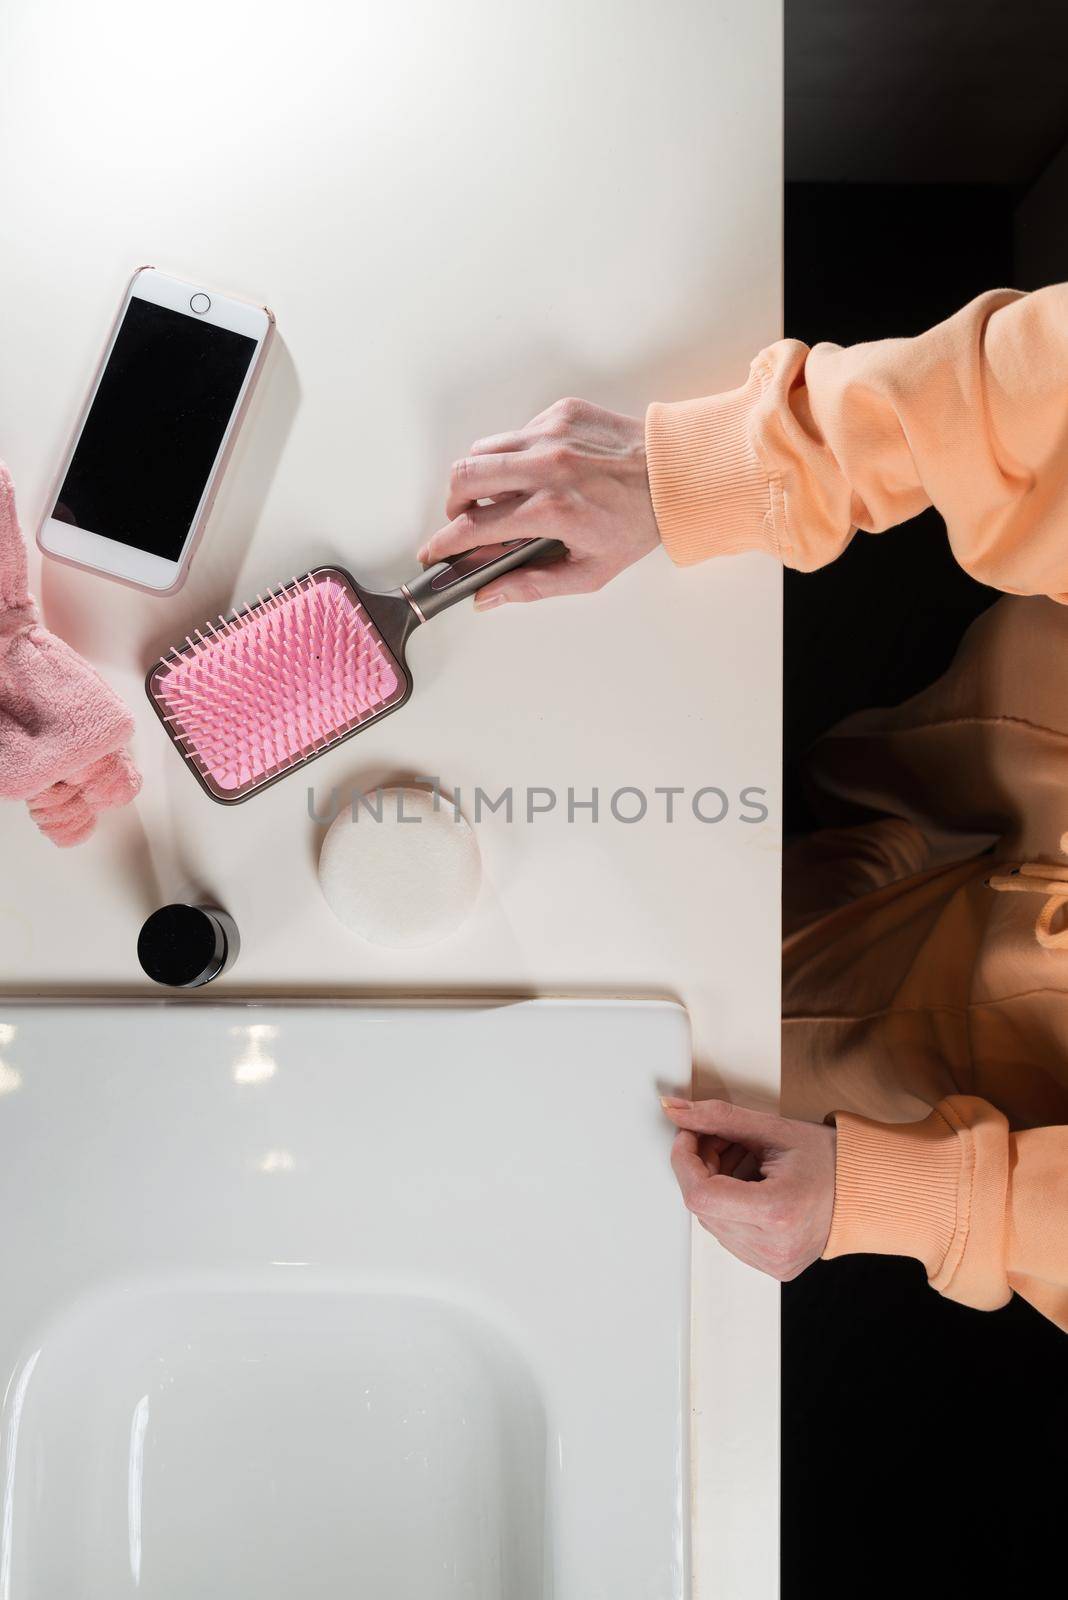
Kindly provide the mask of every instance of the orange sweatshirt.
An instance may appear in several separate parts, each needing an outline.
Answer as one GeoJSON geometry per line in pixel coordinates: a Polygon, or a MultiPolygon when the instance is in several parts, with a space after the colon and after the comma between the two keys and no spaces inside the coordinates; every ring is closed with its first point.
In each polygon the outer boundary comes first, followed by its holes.
{"type": "Polygon", "coordinates": [[[832,562],[859,528],[877,534],[934,504],[944,517],[956,559],[978,579],[1015,596],[1050,597],[1002,601],[973,625],[946,677],[903,707],[851,717],[819,744],[813,776],[839,818],[880,818],[826,830],[788,851],[783,976],[784,1108],[796,1116],[836,1115],[838,1147],[834,1216],[825,1256],[861,1251],[916,1256],[936,1290],[980,1309],[1000,1306],[1014,1289],[1068,1330],[1068,621],[1068,284],[1026,296],[1004,289],[985,294],[925,335],[842,348],[782,341],[759,354],[741,388],[705,399],[650,407],[646,427],[650,485],[663,543],[677,563],[760,549],[803,571],[832,562]]]}

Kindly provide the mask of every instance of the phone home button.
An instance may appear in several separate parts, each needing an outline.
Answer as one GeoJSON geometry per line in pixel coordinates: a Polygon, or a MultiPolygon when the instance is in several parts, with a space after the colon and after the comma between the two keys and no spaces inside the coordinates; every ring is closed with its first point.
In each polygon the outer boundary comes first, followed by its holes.
{"type": "Polygon", "coordinates": [[[189,303],[191,310],[197,314],[204,314],[211,308],[211,301],[208,295],[204,293],[196,293],[191,296],[189,303]]]}

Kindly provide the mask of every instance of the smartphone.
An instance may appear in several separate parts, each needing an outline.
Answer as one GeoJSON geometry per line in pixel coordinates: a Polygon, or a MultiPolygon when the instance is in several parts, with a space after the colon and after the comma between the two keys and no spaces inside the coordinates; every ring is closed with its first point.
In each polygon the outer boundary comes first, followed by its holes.
{"type": "Polygon", "coordinates": [[[38,531],[38,544],[47,554],[156,593],[174,592],[183,581],[197,540],[203,528],[261,363],[274,320],[270,310],[218,294],[145,266],[132,278],[38,531]]]}

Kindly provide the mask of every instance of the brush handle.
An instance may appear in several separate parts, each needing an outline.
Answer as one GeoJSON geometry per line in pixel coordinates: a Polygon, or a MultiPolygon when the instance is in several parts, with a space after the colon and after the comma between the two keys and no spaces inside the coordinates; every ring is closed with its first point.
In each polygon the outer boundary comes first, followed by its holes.
{"type": "Polygon", "coordinates": [[[566,545],[546,537],[481,546],[430,567],[404,585],[402,591],[420,621],[427,621],[452,604],[474,594],[493,579],[517,567],[533,560],[557,557],[566,552],[566,545]]]}

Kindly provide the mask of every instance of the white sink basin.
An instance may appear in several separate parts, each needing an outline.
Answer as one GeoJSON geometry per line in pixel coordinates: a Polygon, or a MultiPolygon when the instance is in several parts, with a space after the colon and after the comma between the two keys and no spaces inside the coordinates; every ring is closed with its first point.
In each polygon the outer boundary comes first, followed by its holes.
{"type": "Polygon", "coordinates": [[[0,1006],[0,1387],[5,1385],[0,1450],[0,1600],[326,1600],[682,1600],[687,1593],[686,1389],[688,1228],[666,1161],[670,1137],[655,1098],[690,1081],[686,1014],[670,1004],[533,1002],[484,1008],[374,1009],[343,1005],[256,1007],[188,1002],[105,1006],[0,1006]]]}

